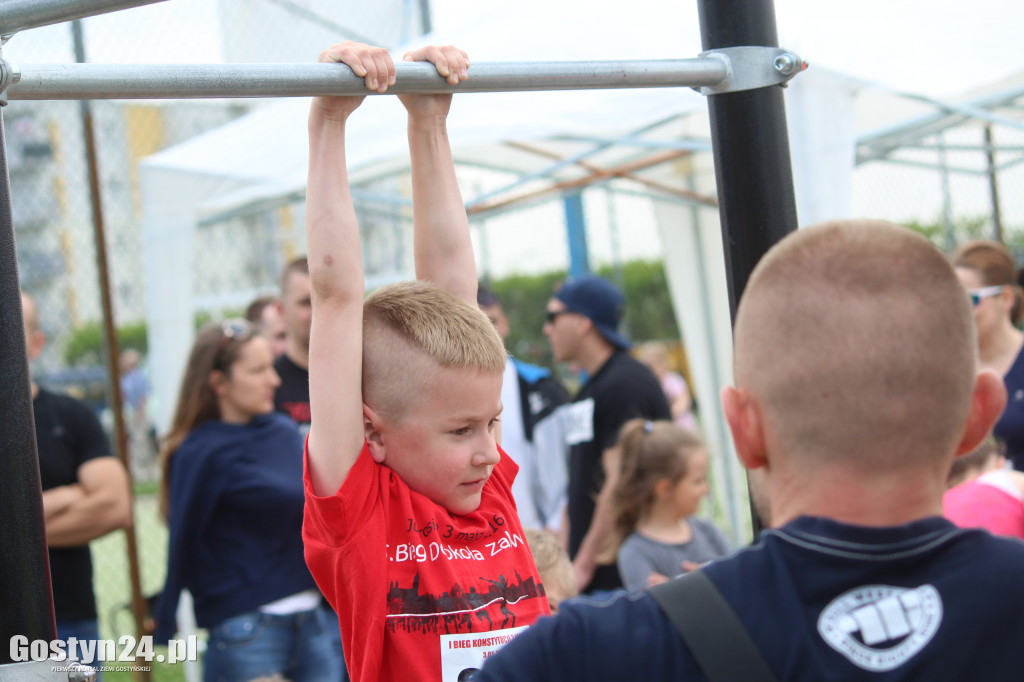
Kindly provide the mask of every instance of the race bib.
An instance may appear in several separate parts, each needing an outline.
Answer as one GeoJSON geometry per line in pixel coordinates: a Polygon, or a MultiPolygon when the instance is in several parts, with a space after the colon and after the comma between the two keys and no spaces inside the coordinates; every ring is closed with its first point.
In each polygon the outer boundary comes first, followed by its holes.
{"type": "Polygon", "coordinates": [[[593,418],[595,405],[593,397],[569,405],[565,408],[566,432],[566,440],[569,446],[589,442],[594,439],[593,418]]]}
{"type": "Polygon", "coordinates": [[[495,653],[529,626],[522,626],[508,629],[478,633],[445,635],[440,635],[442,674],[442,682],[465,682],[482,667],[484,660],[495,653]]]}

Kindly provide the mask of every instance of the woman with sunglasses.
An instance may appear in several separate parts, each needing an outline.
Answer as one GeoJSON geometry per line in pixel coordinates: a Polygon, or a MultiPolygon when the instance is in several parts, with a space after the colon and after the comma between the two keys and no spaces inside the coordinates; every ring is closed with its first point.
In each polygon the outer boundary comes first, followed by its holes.
{"type": "Polygon", "coordinates": [[[981,366],[998,372],[1004,379],[1008,394],[1007,407],[994,429],[995,436],[1006,444],[1006,455],[1012,462],[1015,469],[1024,470],[1024,352],[1024,334],[1017,327],[1021,317],[1021,295],[1017,280],[1017,268],[1013,257],[1003,244],[987,240],[974,240],[958,248],[951,258],[957,274],[967,291],[973,305],[978,334],[979,355],[981,366]]]}
{"type": "Polygon", "coordinates": [[[199,333],[190,354],[171,428],[160,454],[163,471],[161,506],[169,527],[167,578],[157,612],[156,642],[164,643],[173,635],[180,590],[191,591],[198,626],[208,629],[209,639],[204,660],[205,682],[240,682],[276,675],[294,682],[337,682],[345,677],[338,621],[323,602],[305,563],[301,535],[303,509],[302,464],[303,441],[292,420],[273,411],[273,394],[279,382],[269,344],[242,319],[206,325],[199,333]]]}

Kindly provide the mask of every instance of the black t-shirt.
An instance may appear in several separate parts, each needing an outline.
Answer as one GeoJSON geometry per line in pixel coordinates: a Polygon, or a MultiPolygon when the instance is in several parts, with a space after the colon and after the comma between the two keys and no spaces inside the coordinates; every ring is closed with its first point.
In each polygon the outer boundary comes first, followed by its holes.
{"type": "MultiPolygon", "coordinates": [[[[55,394],[41,389],[33,402],[42,491],[78,482],[78,469],[85,463],[98,457],[111,456],[111,447],[95,413],[86,404],[67,396],[55,394]]],[[[92,580],[92,563],[88,545],[48,549],[56,619],[60,621],[96,619],[96,611],[92,580]]]]}
{"type": "Polygon", "coordinates": [[[281,383],[275,392],[274,401],[275,410],[284,413],[297,423],[303,436],[308,433],[311,420],[309,400],[309,374],[308,369],[302,368],[289,359],[286,354],[282,354],[274,361],[274,367],[281,379],[281,383]]]}
{"type": "MultiPolygon", "coordinates": [[[[624,351],[615,351],[580,391],[569,409],[568,440],[570,447],[568,512],[570,525],[569,552],[574,557],[589,528],[594,513],[596,500],[604,481],[602,453],[615,444],[622,426],[628,420],[640,417],[652,420],[671,420],[670,408],[660,383],[649,369],[624,351]]],[[[587,591],[617,589],[623,585],[614,565],[599,566],[587,591]]]]}

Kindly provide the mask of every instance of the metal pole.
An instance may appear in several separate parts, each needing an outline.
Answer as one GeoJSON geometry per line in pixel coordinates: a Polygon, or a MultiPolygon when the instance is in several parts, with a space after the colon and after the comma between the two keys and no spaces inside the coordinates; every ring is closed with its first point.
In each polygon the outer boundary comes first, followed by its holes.
{"type": "Polygon", "coordinates": [[[0,527],[0,547],[4,556],[0,560],[0,644],[0,666],[13,663],[9,644],[14,635],[24,635],[29,640],[51,640],[56,638],[56,632],[49,576],[49,569],[25,332],[17,264],[6,146],[0,109],[0,367],[2,371],[0,383],[0,478],[0,503],[2,507],[0,527]]]}
{"type": "MultiPolygon", "coordinates": [[[[341,94],[376,94],[367,91],[361,78],[335,64],[193,64],[187,65],[35,64],[11,65],[13,80],[7,91],[11,100],[98,99],[178,99],[232,97],[284,97],[341,94]]],[[[565,90],[665,87],[715,87],[727,79],[729,69],[726,61],[709,57],[672,60],[525,62],[495,62],[473,64],[470,79],[455,87],[448,85],[431,65],[423,63],[399,63],[395,65],[397,84],[388,89],[388,94],[415,93],[565,90]]]]}
{"type": "Polygon", "coordinates": [[[944,135],[941,131],[937,136],[937,148],[939,163],[940,177],[943,200],[943,225],[945,245],[947,252],[952,253],[957,243],[953,216],[950,183],[950,176],[944,135]]]}
{"type": "Polygon", "coordinates": [[[995,149],[993,141],[991,124],[984,127],[984,135],[987,163],[987,174],[989,182],[991,201],[992,205],[993,239],[999,242],[1003,242],[1003,232],[997,178],[997,167],[995,161],[995,149]]]}
{"type": "MultiPolygon", "coordinates": [[[[79,104],[88,174],[96,254],[107,355],[108,377],[108,391],[111,401],[118,456],[128,472],[131,481],[128,444],[123,411],[123,400],[120,386],[119,345],[115,327],[105,235],[105,230],[93,119],[90,102],[82,100],[79,104]]],[[[138,637],[145,634],[144,621],[147,607],[142,592],[135,529],[133,523],[124,530],[128,552],[128,564],[132,598],[132,608],[138,637]]],[[[76,61],[85,62],[85,49],[81,21],[76,19],[71,24],[76,61]]],[[[148,680],[151,672],[143,666],[135,666],[132,675],[135,680],[148,680]]],[[[133,502],[134,495],[129,491],[133,502]]]]}
{"type": "MultiPolygon", "coordinates": [[[[730,309],[734,322],[738,302],[754,266],[769,248],[798,226],[782,88],[763,87],[756,89],[708,96],[720,216],[726,263],[730,309]]],[[[778,46],[773,0],[698,0],[703,50],[711,50],[741,46],[778,46]]],[[[754,534],[761,530],[760,520],[752,507],[754,534]]]]}
{"type": "Polygon", "coordinates": [[[165,1],[166,0],[1,0],[0,5],[0,34],[7,34],[67,21],[165,1]]]}

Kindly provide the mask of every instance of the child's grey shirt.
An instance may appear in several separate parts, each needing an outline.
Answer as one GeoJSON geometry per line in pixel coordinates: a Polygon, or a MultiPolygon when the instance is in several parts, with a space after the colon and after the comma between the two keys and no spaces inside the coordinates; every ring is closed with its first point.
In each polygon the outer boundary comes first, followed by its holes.
{"type": "Polygon", "coordinates": [[[658,573],[671,579],[683,573],[682,562],[687,561],[702,564],[732,552],[732,545],[720,530],[709,521],[690,516],[687,520],[692,532],[692,539],[686,543],[667,544],[651,539],[635,531],[622,543],[617,555],[617,563],[625,588],[631,592],[647,588],[650,574],[658,573]]]}

